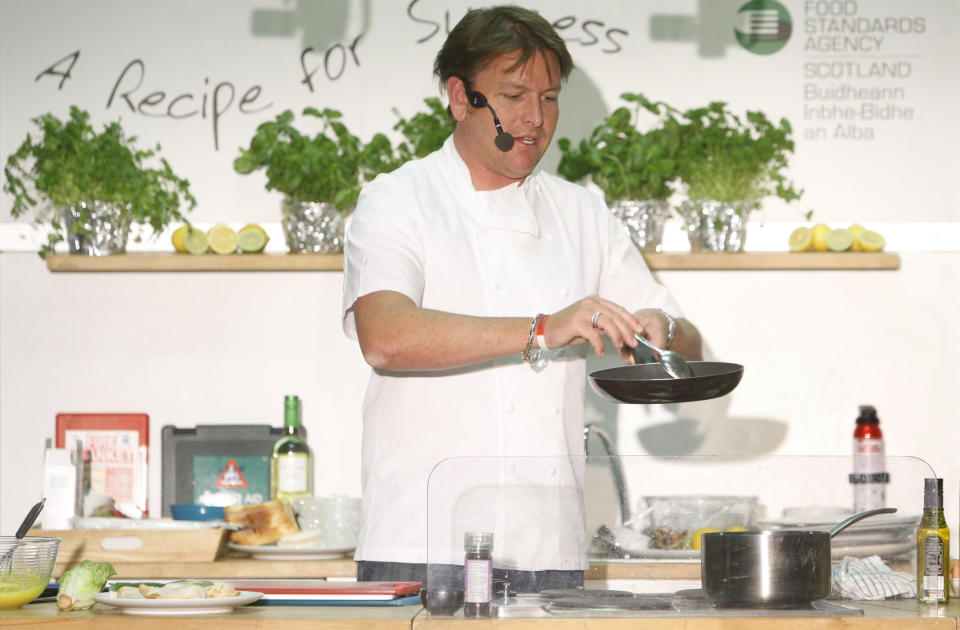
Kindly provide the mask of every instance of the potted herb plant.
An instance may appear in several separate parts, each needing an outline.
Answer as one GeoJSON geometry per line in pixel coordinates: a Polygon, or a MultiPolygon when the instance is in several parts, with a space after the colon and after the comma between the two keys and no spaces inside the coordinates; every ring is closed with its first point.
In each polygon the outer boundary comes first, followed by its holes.
{"type": "Polygon", "coordinates": [[[636,245],[642,250],[659,251],[665,222],[670,215],[668,200],[674,191],[673,186],[679,175],[678,155],[681,147],[681,127],[674,115],[677,111],[662,102],[652,102],[641,94],[623,93],[620,98],[633,107],[619,107],[601,122],[590,135],[575,146],[566,138],[558,139],[558,145],[562,156],[558,166],[558,174],[571,181],[579,181],[588,178],[602,190],[611,209],[627,226],[636,245]],[[638,129],[639,119],[644,110],[656,117],[654,126],[645,132],[638,129]]]}
{"type": "Polygon", "coordinates": [[[247,149],[241,149],[233,167],[239,174],[248,174],[260,169],[265,169],[268,190],[276,190],[284,194],[282,205],[282,223],[288,250],[294,252],[340,253],[343,246],[343,214],[354,206],[363,182],[377,173],[391,170],[398,165],[390,140],[379,133],[365,146],[341,121],[342,114],[336,110],[307,107],[302,115],[318,119],[323,125],[315,135],[303,133],[294,126],[294,114],[289,109],[281,113],[275,119],[259,125],[247,149]]]}
{"type": "Polygon", "coordinates": [[[400,132],[405,139],[396,146],[396,159],[399,164],[415,158],[421,158],[440,148],[453,131],[453,125],[444,105],[439,98],[430,97],[423,100],[427,107],[427,112],[419,112],[412,116],[409,120],[402,117],[396,109],[392,110],[399,118],[393,129],[400,132]]]}
{"type": "Polygon", "coordinates": [[[149,225],[156,236],[173,220],[185,221],[180,208],[192,209],[197,204],[189,189],[189,182],[176,176],[165,159],[159,157],[160,146],[147,150],[136,149],[134,137],[127,137],[118,122],[108,123],[100,134],[90,125],[88,113],[72,106],[68,120],[62,121],[49,112],[32,120],[41,132],[36,140],[29,135],[6,162],[4,190],[14,196],[11,214],[16,218],[35,210],[35,223],[47,230],[47,239],[38,252],[43,258],[54,252],[55,245],[67,238],[70,252],[99,255],[124,251],[131,224],[149,225]],[[147,161],[155,157],[159,158],[160,168],[147,168],[147,161]]]}
{"type": "Polygon", "coordinates": [[[788,158],[794,148],[789,121],[782,119],[775,125],[760,111],[747,111],[744,119],[732,113],[724,102],[712,102],[707,107],[692,109],[684,112],[681,178],[686,186],[688,199],[680,209],[693,250],[741,251],[744,243],[746,221],[750,212],[759,207],[762,199],[774,195],[790,203],[802,195],[787,178],[788,158]]]}

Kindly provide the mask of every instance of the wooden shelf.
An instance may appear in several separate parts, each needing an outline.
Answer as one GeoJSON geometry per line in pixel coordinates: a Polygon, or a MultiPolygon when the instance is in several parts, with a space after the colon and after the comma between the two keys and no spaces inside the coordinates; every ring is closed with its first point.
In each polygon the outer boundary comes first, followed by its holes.
{"type": "Polygon", "coordinates": [[[342,271],[343,259],[342,254],[315,254],[311,253],[297,254],[245,254],[223,255],[212,254],[198,255],[167,253],[132,253],[103,256],[90,256],[61,254],[50,256],[46,259],[47,268],[53,272],[202,272],[216,271],[235,272],[260,271],[342,271]]]}
{"type": "MultiPolygon", "coordinates": [[[[50,256],[46,259],[47,268],[52,272],[206,272],[215,271],[236,272],[259,271],[342,271],[343,257],[338,254],[246,254],[224,255],[209,254],[196,256],[170,253],[133,253],[98,257],[61,254],[50,256]]],[[[794,253],[769,252],[719,253],[643,253],[651,270],[895,270],[900,268],[900,256],[895,253],[854,253],[816,252],[794,253]]]]}
{"type": "Polygon", "coordinates": [[[900,256],[895,253],[880,252],[876,253],[852,252],[805,252],[801,253],[779,252],[745,252],[741,253],[643,253],[648,265],[653,270],[895,270],[900,268],[900,256]]]}

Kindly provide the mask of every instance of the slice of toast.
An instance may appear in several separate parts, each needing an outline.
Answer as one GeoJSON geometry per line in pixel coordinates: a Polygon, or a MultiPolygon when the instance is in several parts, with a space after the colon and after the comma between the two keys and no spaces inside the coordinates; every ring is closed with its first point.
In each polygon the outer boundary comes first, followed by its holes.
{"type": "Polygon", "coordinates": [[[240,545],[262,545],[275,542],[285,535],[299,532],[295,518],[289,505],[279,500],[275,500],[264,503],[246,506],[228,506],[224,507],[225,519],[228,523],[241,524],[245,529],[230,533],[230,541],[240,545]]]}

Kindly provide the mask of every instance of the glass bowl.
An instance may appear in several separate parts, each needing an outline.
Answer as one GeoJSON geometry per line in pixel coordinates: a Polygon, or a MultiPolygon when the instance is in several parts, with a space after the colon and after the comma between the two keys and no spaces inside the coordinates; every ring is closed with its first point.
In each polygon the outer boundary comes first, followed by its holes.
{"type": "Polygon", "coordinates": [[[19,540],[11,536],[0,537],[0,610],[18,609],[36,598],[48,584],[56,562],[61,539],[49,537],[25,537],[19,540]]]}

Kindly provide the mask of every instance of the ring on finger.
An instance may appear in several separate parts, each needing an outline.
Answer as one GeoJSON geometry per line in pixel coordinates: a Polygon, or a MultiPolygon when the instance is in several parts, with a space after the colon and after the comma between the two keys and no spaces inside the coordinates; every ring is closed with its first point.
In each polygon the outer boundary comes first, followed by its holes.
{"type": "Polygon", "coordinates": [[[597,327],[598,319],[602,313],[600,312],[602,311],[596,311],[593,315],[591,321],[592,326],[595,328],[597,327]]]}

